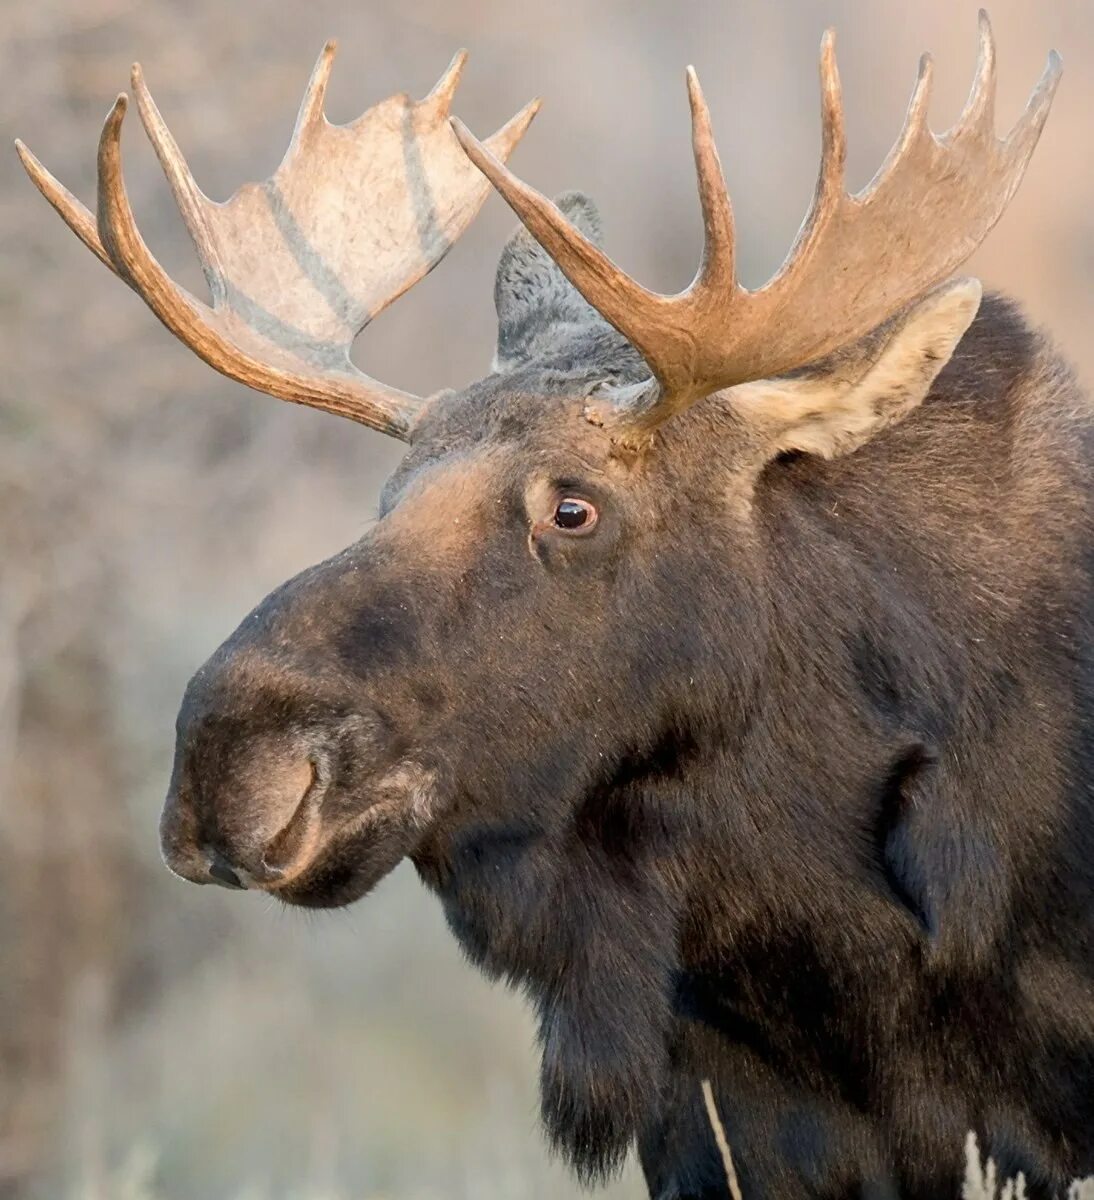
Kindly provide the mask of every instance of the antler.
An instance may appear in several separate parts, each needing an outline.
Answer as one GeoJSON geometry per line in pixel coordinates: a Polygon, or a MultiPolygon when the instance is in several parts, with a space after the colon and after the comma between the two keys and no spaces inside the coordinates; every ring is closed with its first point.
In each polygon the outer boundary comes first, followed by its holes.
{"type": "Polygon", "coordinates": [[[845,142],[842,99],[831,30],[821,45],[822,161],[813,203],[784,265],[764,287],[751,293],[736,280],[734,220],[705,104],[694,69],[688,69],[693,145],[705,231],[704,252],[698,274],[689,289],[672,297],[645,290],[591,243],[545,198],[515,177],[455,118],[452,123],[464,148],[582,295],[641,352],[655,380],[611,394],[607,409],[590,407],[590,420],[620,422],[626,438],[638,438],[700,398],[722,388],[780,374],[820,358],[864,335],[951,273],[984,239],[1017,189],[1048,114],[1061,71],[1061,60],[1053,51],[1025,112],[1004,141],[994,133],[995,49],[987,14],[981,9],[979,63],[970,97],[955,127],[939,138],[926,125],[932,61],[924,54],[902,134],[870,185],[853,196],[844,187],[845,142]]]}
{"type": "MultiPolygon", "coordinates": [[[[450,105],[467,57],[461,50],[433,91],[417,103],[404,94],[389,97],[347,126],[331,125],[322,113],[335,47],[331,40],[320,54],[303,100],[290,146],[276,173],[266,183],[245,185],[223,205],[209,200],[196,185],[143,80],[139,65],[133,67],[132,84],[142,120],[200,257],[212,298],[211,308],[172,281],[148,249],[137,228],[123,181],[119,138],[128,100],[122,93],[108,115],[98,146],[98,213],[96,218],[17,141],[20,157],[33,182],[85,245],[141,296],[163,323],[210,365],[230,377],[278,397],[345,416],[405,440],[422,400],[369,378],[354,367],[348,354],[356,335],[375,316],[435,266],[474,218],[490,187],[467,160],[448,126],[450,105]]],[[[539,106],[533,101],[489,140],[490,152],[504,160],[519,141],[539,106]]]]}

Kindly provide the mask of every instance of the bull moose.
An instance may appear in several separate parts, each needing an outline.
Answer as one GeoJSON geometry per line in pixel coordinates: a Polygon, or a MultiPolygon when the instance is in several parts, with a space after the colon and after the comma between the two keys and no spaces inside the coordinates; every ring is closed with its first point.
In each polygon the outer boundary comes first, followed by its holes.
{"type": "Polygon", "coordinates": [[[211,307],[174,284],[145,246],[126,197],[119,151],[126,95],[110,111],[99,145],[95,217],[20,146],[30,177],[82,241],[210,366],[271,395],[351,418],[410,446],[382,493],[379,519],[357,543],[277,588],[193,677],[182,704],[161,842],[167,865],[186,880],[264,891],[296,906],[345,906],[409,857],[474,963],[527,993],[540,1022],[542,1117],[549,1137],[587,1181],[607,1177],[635,1146],[653,1198],[723,1197],[727,1185],[699,1086],[709,1079],[747,1198],[952,1196],[966,1131],[1038,1197],[1094,1165],[1094,703],[1091,407],[1056,351],[1008,301],[953,273],[993,227],[1019,184],[1047,116],[1061,67],[1054,53],[1023,116],[1003,141],[994,132],[995,47],[981,13],[979,63],[967,108],[943,137],[927,126],[931,60],[923,58],[902,134],[872,183],[847,194],[843,110],[831,34],[821,45],[822,159],[815,197],[786,264],[756,292],[736,281],[732,213],[698,79],[687,74],[705,249],[694,284],[675,297],[647,292],[604,255],[596,207],[576,192],[549,203],[503,165],[535,115],[533,104],[481,144],[449,113],[463,54],[422,102],[395,95],[343,127],[322,114],[334,43],[317,62],[286,157],[272,178],[216,205],[202,195],[135,67],[135,101],[205,268],[211,307]],[[522,220],[497,268],[498,349],[488,376],[424,400],[376,382],[349,362],[359,329],[439,262],[494,185],[522,220]]]}

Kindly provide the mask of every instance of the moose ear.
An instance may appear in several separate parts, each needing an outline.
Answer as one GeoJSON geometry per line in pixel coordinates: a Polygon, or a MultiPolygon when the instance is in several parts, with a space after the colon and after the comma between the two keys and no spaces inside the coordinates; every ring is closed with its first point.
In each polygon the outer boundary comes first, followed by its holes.
{"type": "Polygon", "coordinates": [[[735,387],[728,393],[740,415],[763,431],[769,452],[801,451],[829,458],[854,451],[882,429],[899,421],[922,402],[977,313],[983,291],[977,279],[959,279],[942,285],[868,340],[798,376],[764,380],[735,387]]]}
{"type": "MultiPolygon", "coordinates": [[[[603,319],[572,286],[550,256],[522,225],[512,236],[502,252],[495,281],[495,304],[499,325],[494,370],[500,372],[512,370],[540,356],[575,328],[604,323],[603,319]]],[[[555,203],[571,223],[587,238],[599,247],[602,240],[600,215],[593,201],[580,192],[567,192],[557,197],[555,203]]]]}

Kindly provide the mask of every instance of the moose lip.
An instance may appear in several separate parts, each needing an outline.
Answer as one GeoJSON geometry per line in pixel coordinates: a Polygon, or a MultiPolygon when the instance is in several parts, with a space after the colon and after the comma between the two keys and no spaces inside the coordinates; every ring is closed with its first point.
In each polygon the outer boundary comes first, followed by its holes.
{"type": "Polygon", "coordinates": [[[335,865],[316,864],[316,870],[290,884],[268,889],[275,898],[294,907],[317,909],[334,909],[347,906],[363,898],[395,864],[380,871],[369,872],[360,864],[340,862],[335,865]]]}
{"type": "Polygon", "coordinates": [[[320,810],[327,789],[318,786],[305,795],[296,813],[271,843],[286,856],[283,865],[266,857],[267,878],[256,885],[288,903],[305,907],[341,907],[361,898],[420,845],[435,814],[431,774],[409,764],[399,764],[381,779],[370,802],[357,815],[325,832],[320,810]]]}
{"type": "Polygon", "coordinates": [[[313,908],[334,908],[346,906],[362,898],[405,857],[413,852],[420,843],[423,832],[414,821],[405,819],[406,807],[402,799],[388,798],[374,802],[359,816],[327,837],[306,861],[297,860],[291,875],[271,880],[263,889],[290,905],[313,908]]]}
{"type": "Polygon", "coordinates": [[[326,791],[324,774],[313,760],[312,767],[312,782],[303,795],[296,809],[285,824],[266,846],[262,863],[265,884],[275,888],[286,886],[308,869],[322,852],[322,823],[319,810],[326,791]]]}

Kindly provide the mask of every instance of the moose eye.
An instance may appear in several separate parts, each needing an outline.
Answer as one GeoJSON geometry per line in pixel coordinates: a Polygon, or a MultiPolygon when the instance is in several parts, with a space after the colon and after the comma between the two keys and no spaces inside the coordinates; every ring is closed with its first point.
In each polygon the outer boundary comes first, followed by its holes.
{"type": "Polygon", "coordinates": [[[586,500],[573,497],[565,497],[558,502],[553,517],[553,523],[556,528],[569,532],[588,532],[596,523],[599,517],[596,508],[586,500]]]}

